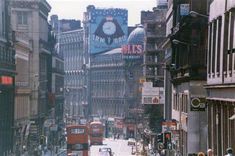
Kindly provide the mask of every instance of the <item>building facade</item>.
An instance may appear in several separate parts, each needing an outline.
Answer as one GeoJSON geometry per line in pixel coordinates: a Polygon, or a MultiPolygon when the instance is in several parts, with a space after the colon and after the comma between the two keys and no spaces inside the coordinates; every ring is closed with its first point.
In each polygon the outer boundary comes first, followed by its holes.
{"type": "Polygon", "coordinates": [[[16,128],[15,135],[14,134],[15,140],[15,147],[16,153],[21,153],[23,149],[23,144],[27,144],[27,137],[24,137],[23,130],[30,122],[30,102],[31,96],[30,79],[30,60],[32,53],[32,42],[31,42],[27,32],[20,32],[16,26],[15,20],[14,22],[13,19],[17,18],[16,17],[16,12],[12,9],[11,19],[12,19],[12,27],[15,32],[15,47],[16,53],[15,57],[16,61],[16,70],[17,74],[15,79],[15,83],[16,89],[15,95],[14,124],[16,128]]]}
{"type": "Polygon", "coordinates": [[[173,147],[183,155],[192,155],[199,152],[206,152],[207,148],[207,127],[207,120],[206,105],[205,101],[206,93],[204,86],[206,83],[206,58],[207,36],[207,23],[208,17],[206,16],[207,12],[207,1],[201,0],[181,0],[179,1],[173,1],[172,7],[173,9],[173,27],[171,31],[172,59],[171,57],[171,74],[173,87],[172,94],[172,118],[176,120],[177,126],[175,136],[178,136],[178,139],[174,140],[173,147]]]}
{"type": "Polygon", "coordinates": [[[65,95],[65,112],[70,117],[68,118],[73,119],[76,121],[81,117],[83,117],[87,115],[87,76],[85,58],[86,57],[84,49],[84,42],[83,38],[84,36],[84,32],[83,28],[78,30],[70,31],[61,33],[60,38],[60,50],[63,54],[64,56],[64,60],[65,80],[64,78],[65,85],[64,83],[65,91],[64,89],[65,95]]]}
{"type": "Polygon", "coordinates": [[[112,50],[111,50],[104,53],[91,56],[90,77],[91,105],[92,103],[91,112],[91,116],[106,117],[112,116],[113,117],[117,116],[121,117],[125,114],[128,109],[128,105],[125,96],[126,91],[125,89],[126,83],[125,78],[124,61],[122,58],[121,48],[117,48],[112,50]]]}
{"type": "Polygon", "coordinates": [[[13,140],[14,128],[13,130],[14,124],[14,106],[15,86],[15,82],[14,84],[16,71],[15,60],[15,49],[14,51],[12,36],[14,36],[11,29],[10,24],[10,14],[9,10],[10,5],[10,1],[2,0],[0,0],[0,15],[1,13],[0,22],[0,139],[0,155],[6,155],[11,152],[12,152],[13,148],[13,140]]]}
{"type": "Polygon", "coordinates": [[[208,28],[208,40],[207,63],[207,83],[206,87],[207,91],[208,111],[208,148],[213,149],[215,155],[225,155],[227,147],[231,147],[235,150],[235,128],[234,115],[235,111],[234,98],[235,100],[234,93],[234,60],[235,38],[234,16],[235,18],[235,2],[231,0],[225,1],[215,0],[210,3],[209,21],[208,28]]]}
{"type": "Polygon", "coordinates": [[[72,31],[73,30],[81,29],[81,22],[80,20],[68,19],[60,19],[60,21],[57,15],[52,15],[50,18],[50,22],[51,26],[55,29],[53,31],[57,33],[60,32],[72,31]]]}
{"type": "MultiPolygon", "coordinates": [[[[18,149],[21,150],[23,145],[31,154],[38,151],[34,151],[39,144],[40,135],[43,135],[45,129],[44,125],[44,121],[47,119],[51,112],[52,104],[49,100],[49,96],[51,93],[51,65],[52,61],[51,52],[53,48],[49,42],[50,38],[50,34],[49,25],[47,21],[48,14],[51,8],[51,6],[44,0],[26,0],[28,1],[20,0],[12,0],[11,5],[12,20],[12,24],[15,30],[16,35],[17,61],[17,69],[19,73],[16,81],[18,86],[15,107],[15,113],[16,115],[15,122],[17,129],[23,134],[19,134],[25,139],[19,143],[22,143],[18,149]]],[[[17,131],[15,135],[17,135],[17,131]]]]}
{"type": "MultiPolygon", "coordinates": [[[[146,82],[150,82],[153,84],[152,87],[156,87],[160,88],[164,87],[164,71],[163,67],[164,59],[164,51],[160,46],[166,37],[165,35],[166,25],[166,20],[165,20],[167,9],[167,5],[162,3],[158,6],[154,8],[153,7],[153,11],[142,11],[141,14],[141,23],[144,27],[145,33],[144,47],[143,70],[143,75],[145,79],[146,82]]],[[[161,102],[161,104],[147,104],[146,103],[145,108],[149,114],[149,124],[150,128],[152,131],[160,133],[162,130],[161,123],[163,120],[164,102],[161,102]]],[[[156,101],[161,101],[159,95],[159,100],[156,101]]]]}
{"type": "Polygon", "coordinates": [[[171,40],[170,36],[171,34],[171,30],[173,26],[173,2],[172,0],[168,0],[167,6],[168,6],[167,12],[166,15],[166,38],[162,44],[161,43],[161,48],[165,50],[164,59],[164,67],[163,65],[164,71],[164,83],[165,97],[164,114],[164,118],[167,122],[168,121],[172,120],[172,89],[171,76],[170,71],[172,66],[171,65],[171,53],[172,55],[171,40]]]}

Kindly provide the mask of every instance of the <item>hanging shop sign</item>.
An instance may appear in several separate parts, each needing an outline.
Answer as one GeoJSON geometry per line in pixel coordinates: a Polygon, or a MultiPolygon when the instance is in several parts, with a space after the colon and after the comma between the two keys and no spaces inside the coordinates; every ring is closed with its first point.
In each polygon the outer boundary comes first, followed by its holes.
{"type": "Polygon", "coordinates": [[[190,109],[192,111],[205,111],[206,107],[206,98],[204,97],[193,97],[191,98],[190,109]]]}
{"type": "Polygon", "coordinates": [[[9,76],[0,76],[0,84],[3,85],[13,85],[13,78],[9,76]]]}

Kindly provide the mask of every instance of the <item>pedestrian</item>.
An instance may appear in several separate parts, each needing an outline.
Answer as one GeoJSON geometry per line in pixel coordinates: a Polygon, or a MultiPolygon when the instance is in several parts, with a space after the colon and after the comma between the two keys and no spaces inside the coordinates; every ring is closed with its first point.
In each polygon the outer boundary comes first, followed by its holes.
{"type": "Polygon", "coordinates": [[[224,156],[235,156],[233,154],[233,150],[230,146],[229,148],[227,148],[226,152],[228,153],[224,156]]]}
{"type": "Polygon", "coordinates": [[[213,150],[212,149],[208,149],[207,152],[207,156],[213,156],[213,150]]]}

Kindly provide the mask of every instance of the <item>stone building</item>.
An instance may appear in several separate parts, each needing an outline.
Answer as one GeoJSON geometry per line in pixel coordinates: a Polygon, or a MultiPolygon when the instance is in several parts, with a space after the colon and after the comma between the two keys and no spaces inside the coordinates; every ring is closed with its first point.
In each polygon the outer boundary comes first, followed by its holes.
{"type": "Polygon", "coordinates": [[[206,59],[207,37],[207,23],[208,17],[206,16],[207,12],[207,1],[201,0],[180,0],[172,2],[173,26],[171,30],[170,38],[172,47],[171,68],[171,75],[173,87],[172,94],[172,119],[176,119],[177,125],[176,130],[174,135],[179,137],[174,139],[173,148],[178,151],[183,155],[191,155],[196,154],[199,152],[206,152],[207,148],[207,126],[207,118],[205,96],[206,98],[206,90],[203,88],[206,83],[206,59]]]}
{"type": "MultiPolygon", "coordinates": [[[[143,75],[145,79],[146,82],[150,82],[154,85],[151,87],[156,87],[160,88],[164,87],[164,71],[163,67],[164,59],[164,51],[160,46],[166,37],[165,34],[166,26],[166,22],[165,18],[167,10],[167,5],[161,1],[161,2],[157,7],[153,8],[153,11],[142,11],[141,14],[141,24],[143,25],[145,32],[144,47],[143,70],[143,75]]],[[[160,133],[162,129],[161,124],[161,123],[163,119],[164,106],[164,102],[156,104],[156,103],[149,102],[148,104],[145,104],[145,108],[148,113],[149,111],[149,125],[152,131],[160,133]]],[[[149,100],[150,102],[155,97],[150,97],[149,100]]]]}
{"type": "Polygon", "coordinates": [[[106,117],[124,116],[128,109],[128,105],[125,96],[126,91],[125,88],[126,84],[125,77],[125,65],[122,56],[121,48],[117,48],[100,54],[93,55],[91,59],[90,74],[90,87],[91,94],[90,98],[92,106],[91,109],[91,116],[106,117]]]}
{"type": "Polygon", "coordinates": [[[16,46],[17,52],[16,56],[17,62],[17,70],[18,74],[16,80],[17,91],[16,91],[15,114],[15,125],[17,129],[16,134],[17,138],[21,136],[20,142],[16,141],[16,148],[21,152],[23,145],[32,153],[35,148],[39,146],[39,138],[45,129],[44,122],[52,112],[51,110],[53,103],[49,99],[49,95],[51,95],[51,67],[52,59],[51,54],[53,47],[49,40],[51,39],[49,25],[47,21],[48,14],[51,8],[51,6],[44,0],[11,0],[11,14],[12,18],[11,23],[15,31],[16,37],[16,46]],[[19,142],[20,147],[17,147],[19,142]]]}
{"type": "Polygon", "coordinates": [[[83,41],[84,34],[84,30],[82,29],[77,29],[79,30],[75,30],[61,33],[59,42],[60,46],[60,51],[63,53],[64,57],[64,67],[65,75],[64,82],[65,82],[64,86],[65,90],[64,89],[65,97],[65,112],[68,116],[70,118],[77,120],[81,117],[83,117],[88,114],[87,113],[87,75],[85,61],[85,57],[86,57],[84,49],[84,39],[83,41]]]}
{"type": "Polygon", "coordinates": [[[13,45],[13,40],[14,34],[12,34],[12,32],[10,22],[9,1],[4,0],[0,0],[0,15],[1,13],[0,20],[0,139],[0,155],[5,155],[11,152],[12,150],[13,145],[14,121],[14,103],[15,85],[14,80],[15,82],[15,77],[16,71],[15,73],[16,68],[15,63],[15,51],[13,45]]]}
{"type": "Polygon", "coordinates": [[[209,7],[210,11],[209,13],[208,36],[207,64],[207,83],[205,87],[207,90],[208,114],[208,148],[213,149],[215,155],[225,155],[227,147],[231,147],[235,150],[235,109],[234,82],[235,84],[234,73],[235,68],[234,65],[235,35],[235,28],[234,24],[235,18],[235,1],[231,0],[226,1],[212,0],[209,7]]]}

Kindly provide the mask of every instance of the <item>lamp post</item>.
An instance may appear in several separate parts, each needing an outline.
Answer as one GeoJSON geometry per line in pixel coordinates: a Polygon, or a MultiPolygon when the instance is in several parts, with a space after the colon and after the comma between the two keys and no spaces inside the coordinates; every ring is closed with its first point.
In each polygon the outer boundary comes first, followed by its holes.
{"type": "Polygon", "coordinates": [[[210,16],[202,14],[201,14],[197,12],[194,11],[190,11],[189,14],[193,17],[201,17],[208,18],[210,16]]]}
{"type": "Polygon", "coordinates": [[[198,45],[194,43],[190,43],[182,41],[175,39],[174,40],[173,38],[172,43],[178,45],[178,44],[182,44],[188,46],[193,45],[191,46],[196,46],[198,45]]]}

